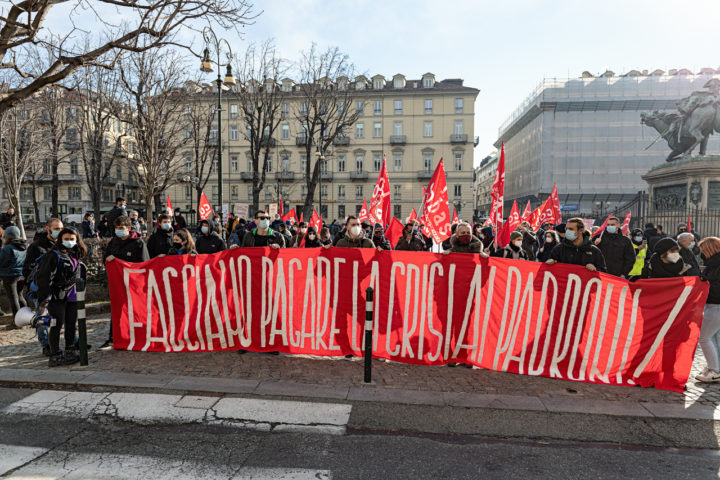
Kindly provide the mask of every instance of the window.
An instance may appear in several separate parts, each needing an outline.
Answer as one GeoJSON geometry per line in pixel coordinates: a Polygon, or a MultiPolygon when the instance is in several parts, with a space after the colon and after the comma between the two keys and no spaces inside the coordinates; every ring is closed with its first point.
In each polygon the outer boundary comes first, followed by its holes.
{"type": "Polygon", "coordinates": [[[424,124],[424,137],[431,137],[433,136],[432,129],[432,121],[425,121],[424,124]]]}
{"type": "Polygon", "coordinates": [[[328,185],[326,184],[322,184],[321,187],[321,198],[323,199],[327,199],[328,197],[328,185]]]}
{"type": "Polygon", "coordinates": [[[74,143],[77,142],[77,136],[78,132],[76,128],[67,128],[65,131],[66,138],[66,142],[70,143],[74,143]]]}
{"type": "Polygon", "coordinates": [[[360,154],[357,154],[355,158],[356,162],[355,167],[356,172],[363,172],[364,168],[363,169],[364,159],[364,155],[360,154]]]}
{"type": "Polygon", "coordinates": [[[252,159],[251,159],[249,154],[247,154],[247,167],[246,171],[249,172],[254,172],[252,159]]]}
{"type": "Polygon", "coordinates": [[[382,154],[378,153],[374,153],[373,156],[373,171],[375,172],[379,172],[382,166],[382,154]]]}
{"type": "Polygon", "coordinates": [[[306,116],[308,113],[308,105],[306,102],[302,102],[300,106],[300,113],[302,116],[306,116]]]}
{"type": "Polygon", "coordinates": [[[213,200],[217,200],[218,198],[218,187],[216,186],[212,186],[212,191],[211,195],[213,200]]]}
{"type": "Polygon", "coordinates": [[[393,213],[394,217],[401,219],[403,218],[402,215],[402,206],[400,205],[394,205],[393,208],[393,213]]]}
{"type": "Polygon", "coordinates": [[[288,82],[287,82],[283,84],[282,88],[283,92],[291,92],[292,90],[292,85],[288,82]]]}
{"type": "Polygon", "coordinates": [[[346,159],[345,154],[339,154],[337,163],[338,171],[339,172],[341,173],[346,171],[346,159]]]}
{"type": "Polygon", "coordinates": [[[306,171],[307,165],[307,155],[303,153],[301,154],[300,155],[300,159],[301,173],[303,173],[306,171]]]}
{"type": "Polygon", "coordinates": [[[231,185],[231,199],[234,200],[238,200],[239,196],[238,190],[238,186],[236,185],[231,185]]]}
{"type": "Polygon", "coordinates": [[[343,185],[338,185],[338,200],[344,200],[345,198],[345,186],[343,185]]]}
{"type": "Polygon", "coordinates": [[[186,140],[190,139],[192,135],[192,127],[190,126],[186,126],[184,129],[183,134],[183,138],[186,140]]]}
{"type": "Polygon", "coordinates": [[[356,126],[355,132],[356,138],[363,138],[364,136],[364,124],[362,123],[357,123],[356,126]]]}
{"type": "Polygon", "coordinates": [[[427,114],[432,114],[433,112],[433,100],[431,99],[428,99],[424,100],[424,113],[427,114]]]}
{"type": "Polygon", "coordinates": [[[190,172],[192,168],[192,158],[188,156],[189,157],[185,157],[184,162],[184,171],[186,172],[190,172]]]}
{"type": "Polygon", "coordinates": [[[461,135],[463,134],[464,124],[463,120],[455,120],[454,125],[454,134],[457,135],[461,135]]]}
{"type": "Polygon", "coordinates": [[[238,105],[236,104],[231,104],[230,107],[230,118],[232,119],[236,119],[238,116],[238,105]]]}
{"type": "Polygon", "coordinates": [[[304,199],[306,198],[307,194],[307,189],[306,185],[302,185],[301,188],[301,198],[304,199]]]}
{"type": "Polygon", "coordinates": [[[364,110],[364,106],[365,102],[363,101],[357,101],[356,104],[356,111],[362,113],[364,110]]]}
{"type": "Polygon", "coordinates": [[[281,127],[281,138],[284,139],[289,139],[290,135],[290,130],[289,125],[285,124],[284,123],[281,127]]]}
{"type": "Polygon", "coordinates": [[[382,123],[376,121],[373,125],[373,136],[374,138],[378,138],[382,137],[382,123]]]}
{"type": "MultiPolygon", "coordinates": [[[[122,167],[120,164],[116,164],[116,177],[119,179],[123,178],[122,177],[122,167]]],[[[72,168],[72,159],[71,161],[71,170],[72,168]]]]}
{"type": "Polygon", "coordinates": [[[184,120],[188,121],[191,120],[192,112],[192,107],[188,106],[185,106],[183,110],[183,116],[184,120]]]}
{"type": "Polygon", "coordinates": [[[393,199],[396,200],[400,200],[401,198],[401,185],[396,185],[393,185],[393,199]]]}
{"type": "Polygon", "coordinates": [[[302,125],[302,128],[300,133],[300,137],[303,141],[307,140],[307,127],[306,125],[302,125]]]}
{"type": "Polygon", "coordinates": [[[455,101],[455,113],[463,113],[463,109],[464,103],[463,98],[456,98],[455,101]]]}
{"type": "Polygon", "coordinates": [[[403,88],[404,86],[404,79],[400,78],[396,78],[393,83],[394,83],[394,88],[403,88]]]}
{"type": "Polygon", "coordinates": [[[376,79],[374,82],[374,89],[382,89],[383,87],[383,83],[384,83],[382,79],[376,79]]]}
{"type": "Polygon", "coordinates": [[[340,101],[339,103],[338,101],[338,115],[341,116],[342,116],[345,110],[345,103],[344,101],[340,101]]]}
{"type": "Polygon", "coordinates": [[[402,170],[403,156],[402,152],[397,152],[393,153],[393,170],[396,172],[401,172],[402,170]]]}
{"type": "Polygon", "coordinates": [[[394,100],[394,114],[401,114],[403,113],[403,109],[402,100],[394,100]]]}
{"type": "Polygon", "coordinates": [[[463,153],[461,152],[456,152],[453,154],[454,160],[454,167],[455,171],[462,171],[462,165],[463,153]]]}
{"type": "Polygon", "coordinates": [[[462,196],[461,185],[454,185],[454,197],[460,197],[462,196]]]}
{"type": "Polygon", "coordinates": [[[356,188],[356,199],[362,199],[363,197],[363,186],[361,185],[357,185],[356,188]]]}
{"type": "Polygon", "coordinates": [[[236,125],[231,125],[230,128],[230,140],[238,140],[238,126],[236,125]]]}
{"type": "Polygon", "coordinates": [[[433,80],[431,77],[427,77],[423,79],[423,87],[426,88],[432,88],[433,86],[433,80]]]}
{"type": "Polygon", "coordinates": [[[346,215],[345,210],[345,205],[338,205],[338,218],[340,219],[344,219],[346,215]]]}
{"type": "Polygon", "coordinates": [[[210,171],[210,173],[215,173],[217,172],[217,168],[218,162],[217,164],[217,159],[214,159],[211,164],[210,171]]]}
{"type": "Polygon", "coordinates": [[[238,156],[233,154],[230,158],[230,168],[231,172],[236,173],[238,172],[239,168],[239,163],[238,156]]]}
{"type": "Polygon", "coordinates": [[[432,172],[432,154],[430,153],[423,153],[424,169],[427,172],[432,172]]]}
{"type": "Polygon", "coordinates": [[[270,154],[267,158],[267,161],[265,165],[265,170],[266,172],[270,172],[274,171],[272,169],[273,160],[271,155],[270,154]]]}
{"type": "Polygon", "coordinates": [[[290,159],[288,155],[287,154],[283,154],[281,160],[281,166],[282,172],[288,172],[290,169],[290,159]]]}
{"type": "Polygon", "coordinates": [[[43,174],[47,175],[51,173],[52,167],[52,161],[49,159],[45,159],[43,162],[43,174]]]}
{"type": "Polygon", "coordinates": [[[79,187],[68,187],[68,200],[80,200],[81,198],[81,188],[79,187]]]}
{"type": "Polygon", "coordinates": [[[281,106],[281,118],[282,120],[286,119],[289,115],[289,104],[286,103],[282,103],[281,106]]]}
{"type": "Polygon", "coordinates": [[[377,100],[375,101],[374,102],[374,110],[373,110],[375,115],[381,115],[382,113],[382,102],[381,100],[377,100]]]}
{"type": "Polygon", "coordinates": [[[52,187],[43,187],[43,196],[44,200],[49,201],[51,201],[52,197],[52,193],[53,189],[52,187]]]}
{"type": "MultiPolygon", "coordinates": [[[[78,160],[75,156],[70,159],[70,174],[73,175],[79,175],[79,169],[78,160]]],[[[117,176],[121,177],[121,174],[117,176]]]]}
{"type": "Polygon", "coordinates": [[[401,136],[402,134],[403,129],[402,126],[403,126],[402,122],[394,122],[393,131],[393,135],[396,136],[401,136]]]}
{"type": "Polygon", "coordinates": [[[218,135],[218,129],[217,125],[213,125],[211,126],[210,135],[210,139],[217,141],[218,135]]]}
{"type": "Polygon", "coordinates": [[[189,185],[189,184],[185,186],[185,197],[186,199],[190,199],[192,195],[192,185],[189,185]]]}

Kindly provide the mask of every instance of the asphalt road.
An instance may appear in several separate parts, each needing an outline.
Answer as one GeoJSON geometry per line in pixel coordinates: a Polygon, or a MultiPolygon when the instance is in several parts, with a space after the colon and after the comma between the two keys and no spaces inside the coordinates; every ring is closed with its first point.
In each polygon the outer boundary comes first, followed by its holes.
{"type": "MultiPolygon", "coordinates": [[[[199,425],[142,425],[120,420],[80,420],[76,418],[21,413],[0,415],[0,467],[14,458],[21,462],[10,469],[3,478],[164,478],[178,480],[194,478],[295,479],[449,479],[573,478],[616,479],[652,478],[691,479],[719,478],[720,456],[717,451],[669,449],[494,439],[471,436],[418,435],[405,432],[376,432],[351,428],[344,434],[258,432],[235,427],[199,425]]],[[[32,390],[0,389],[0,409],[31,395],[32,390]]]]}

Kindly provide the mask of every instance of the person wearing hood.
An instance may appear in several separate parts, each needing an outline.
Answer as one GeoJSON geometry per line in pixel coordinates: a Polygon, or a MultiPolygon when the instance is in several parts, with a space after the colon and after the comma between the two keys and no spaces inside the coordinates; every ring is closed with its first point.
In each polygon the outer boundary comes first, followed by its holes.
{"type": "Polygon", "coordinates": [[[95,229],[95,223],[93,213],[88,212],[84,215],[84,219],[81,225],[82,227],[82,235],[83,239],[90,239],[99,237],[95,229]]]}
{"type": "Polygon", "coordinates": [[[405,226],[401,237],[395,247],[395,250],[404,251],[425,251],[427,250],[425,242],[419,231],[418,222],[414,220],[410,220],[405,226]]]}
{"type": "Polygon", "coordinates": [[[199,254],[214,254],[226,250],[226,244],[215,231],[214,222],[207,219],[205,219],[200,222],[200,231],[196,239],[196,249],[199,254]]]}
{"type": "Polygon", "coordinates": [[[531,261],[535,261],[537,257],[537,253],[539,246],[540,242],[536,236],[533,232],[529,222],[525,221],[520,224],[519,230],[522,234],[522,247],[527,255],[527,259],[531,261]]]}
{"type": "Polygon", "coordinates": [[[698,243],[705,266],[703,274],[703,279],[709,282],[709,290],[699,336],[699,343],[707,364],[706,368],[694,378],[700,381],[709,383],[720,382],[720,238],[714,237],[706,237],[698,243]]]}
{"type": "Polygon", "coordinates": [[[546,230],[543,237],[544,239],[543,244],[540,248],[538,252],[537,260],[541,262],[545,262],[551,258],[551,253],[554,247],[559,244],[560,240],[556,232],[552,230],[546,230]]]}
{"type": "Polygon", "coordinates": [[[492,226],[488,225],[480,228],[480,233],[476,236],[483,242],[484,250],[490,250],[492,247],[495,238],[492,226]]]}
{"type": "Polygon", "coordinates": [[[598,271],[605,272],[606,268],[605,260],[601,251],[592,242],[590,236],[590,232],[586,230],[584,221],[580,218],[575,217],[568,220],[565,225],[565,237],[551,252],[551,258],[544,263],[552,265],[558,262],[583,266],[588,270],[592,272],[598,271]]]}
{"type": "MultiPolygon", "coordinates": [[[[347,232],[345,236],[337,242],[336,247],[349,248],[375,248],[374,243],[369,239],[365,237],[365,233],[356,216],[349,216],[346,222],[346,230],[347,232]]],[[[325,248],[329,248],[329,246],[325,246],[325,248]]]]}
{"type": "Polygon", "coordinates": [[[278,249],[285,246],[284,238],[280,233],[273,230],[270,226],[270,217],[265,211],[259,210],[255,213],[254,221],[258,226],[251,230],[244,236],[243,240],[242,247],[270,247],[274,249],[278,249]]]}
{"type": "Polygon", "coordinates": [[[161,214],[159,217],[159,227],[149,238],[147,242],[148,251],[150,258],[154,258],[162,254],[162,255],[166,254],[173,245],[173,236],[172,217],[167,214],[161,214]]]}
{"type": "Polygon", "coordinates": [[[5,291],[10,301],[13,315],[22,307],[26,306],[26,302],[23,297],[22,292],[24,285],[24,278],[22,275],[22,271],[25,260],[28,247],[27,241],[21,238],[21,233],[18,227],[14,226],[10,226],[5,229],[3,247],[0,251],[0,273],[5,291]]]}
{"type": "Polygon", "coordinates": [[[450,234],[451,236],[444,240],[441,244],[443,251],[450,250],[451,248],[451,237],[455,235],[457,227],[458,227],[459,223],[454,223],[452,224],[451,225],[451,230],[450,234]]]}
{"type": "Polygon", "coordinates": [[[686,276],[686,272],[692,267],[684,263],[680,252],[680,247],[676,241],[669,237],[665,237],[658,240],[655,245],[652,256],[646,263],[642,273],[642,278],[670,278],[686,276]]]}
{"type": "Polygon", "coordinates": [[[623,278],[627,277],[635,264],[636,256],[631,240],[621,233],[620,220],[615,216],[608,218],[605,230],[595,239],[594,243],[601,251],[606,262],[607,272],[612,275],[623,278]]]}
{"type": "Polygon", "coordinates": [[[228,239],[228,245],[231,246],[235,245],[240,246],[242,245],[242,242],[247,232],[247,221],[243,218],[239,218],[234,229],[230,235],[228,239]]]}
{"type": "Polygon", "coordinates": [[[305,238],[304,248],[315,248],[322,247],[323,245],[319,238],[315,228],[311,226],[312,227],[308,227],[304,238],[305,238]]]}
{"type": "Polygon", "coordinates": [[[324,227],[320,230],[319,235],[319,239],[323,246],[329,245],[333,244],[332,243],[331,233],[328,227],[324,227]]]}
{"type": "MultiPolygon", "coordinates": [[[[277,224],[277,232],[281,234],[283,238],[284,244],[285,246],[289,245],[291,240],[291,236],[289,233],[287,225],[283,222],[281,222],[277,224]]],[[[274,229],[276,227],[270,227],[274,229]]]]}
{"type": "Polygon", "coordinates": [[[700,276],[701,273],[699,264],[697,258],[693,252],[696,243],[694,235],[688,232],[684,232],[677,235],[677,240],[680,250],[681,257],[684,262],[691,267],[686,273],[685,276],[700,276]]]}
{"type": "Polygon", "coordinates": [[[557,233],[559,237],[559,241],[561,242],[565,239],[566,229],[566,223],[561,223],[557,225],[556,225],[554,229],[556,233],[557,233]]]}
{"type": "Polygon", "coordinates": [[[376,224],[373,233],[372,240],[376,247],[380,250],[392,250],[392,246],[390,242],[384,235],[384,229],[380,224],[376,224]]]}
{"type": "Polygon", "coordinates": [[[522,248],[523,242],[523,233],[520,231],[513,231],[510,235],[510,243],[503,248],[497,249],[491,256],[509,259],[522,260],[528,260],[527,252],[522,248]]]}
{"type": "Polygon", "coordinates": [[[288,247],[298,248],[307,231],[307,224],[303,221],[298,224],[298,228],[296,234],[292,236],[288,247]]]}
{"type": "Polygon", "coordinates": [[[632,269],[628,275],[628,277],[636,277],[641,275],[645,264],[647,249],[647,243],[644,237],[642,229],[634,229],[631,233],[630,239],[633,245],[635,253],[635,261],[632,269]]]}
{"type": "Polygon", "coordinates": [[[488,258],[490,256],[484,252],[484,247],[482,241],[471,233],[471,229],[469,224],[465,222],[460,222],[457,227],[454,235],[450,239],[450,249],[443,253],[469,253],[478,254],[484,258],[488,258]]]}

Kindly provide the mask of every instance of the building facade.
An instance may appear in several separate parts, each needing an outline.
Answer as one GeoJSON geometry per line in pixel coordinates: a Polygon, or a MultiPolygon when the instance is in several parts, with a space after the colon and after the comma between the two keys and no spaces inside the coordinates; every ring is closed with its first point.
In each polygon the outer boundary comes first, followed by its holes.
{"type": "Polygon", "coordinates": [[[497,169],[499,157],[498,152],[494,152],[480,160],[480,164],[475,170],[474,182],[475,204],[475,217],[482,218],[489,216],[491,204],[491,192],[497,169]]]}
{"type": "MultiPolygon", "coordinates": [[[[720,78],[720,71],[705,69],[697,74],[684,70],[631,72],[619,76],[609,71],[597,77],[585,72],[582,77],[564,80],[545,79],[499,129],[499,137],[495,144],[498,149],[504,141],[506,154],[505,194],[506,209],[516,198],[519,206],[530,200],[534,208],[551,193],[553,185],[557,184],[560,200],[566,213],[599,215],[629,202],[640,191],[647,191],[647,185],[640,177],[651,168],[665,161],[670,149],[662,139],[652,144],[659,134],[639,121],[641,112],[676,110],[676,102],[702,87],[710,78],[720,78]]],[[[718,151],[720,139],[710,137],[709,152],[718,151]]]]}
{"type": "MultiPolygon", "coordinates": [[[[326,169],[316,190],[314,204],[318,204],[322,194],[323,218],[328,222],[358,213],[365,198],[369,202],[385,154],[391,189],[393,215],[404,221],[413,208],[418,209],[422,201],[422,189],[428,182],[440,159],[444,159],[450,205],[470,218],[474,205],[473,191],[474,103],[480,90],[464,86],[461,79],[436,80],[433,74],[429,73],[416,80],[409,80],[399,74],[389,79],[379,74],[370,78],[359,76],[347,83],[352,93],[353,108],[361,111],[360,119],[325,154],[326,169]]],[[[283,91],[282,120],[272,141],[271,161],[268,166],[265,186],[260,198],[260,209],[276,202],[282,194],[285,209],[302,207],[306,193],[304,178],[307,140],[295,113],[303,107],[301,97],[291,79],[285,79],[277,84],[283,91]]],[[[221,135],[223,150],[222,162],[223,202],[233,211],[252,202],[252,167],[249,157],[249,145],[237,98],[227,93],[222,100],[223,113],[221,135]]],[[[181,182],[168,190],[173,206],[189,211],[197,208],[197,196],[191,184],[181,182]]],[[[217,103],[217,93],[213,86],[207,84],[188,101],[205,102],[210,106],[217,103]]],[[[218,199],[217,175],[213,169],[204,192],[213,205],[218,199]]]]}

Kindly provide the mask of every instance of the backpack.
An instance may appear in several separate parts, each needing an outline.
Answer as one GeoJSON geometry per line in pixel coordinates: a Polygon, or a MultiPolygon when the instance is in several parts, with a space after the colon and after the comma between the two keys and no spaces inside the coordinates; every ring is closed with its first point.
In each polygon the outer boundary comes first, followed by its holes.
{"type": "MultiPolygon", "coordinates": [[[[72,262],[68,256],[56,251],[57,262],[55,270],[51,276],[54,289],[60,293],[63,298],[67,292],[76,282],[79,270],[78,266],[73,266],[72,262]],[[69,265],[73,273],[69,276],[64,273],[69,269],[64,268],[69,265]]],[[[41,255],[32,263],[30,274],[26,280],[28,287],[29,293],[28,297],[36,299],[38,290],[37,279],[40,264],[42,259],[54,250],[51,250],[41,255]]]]}

